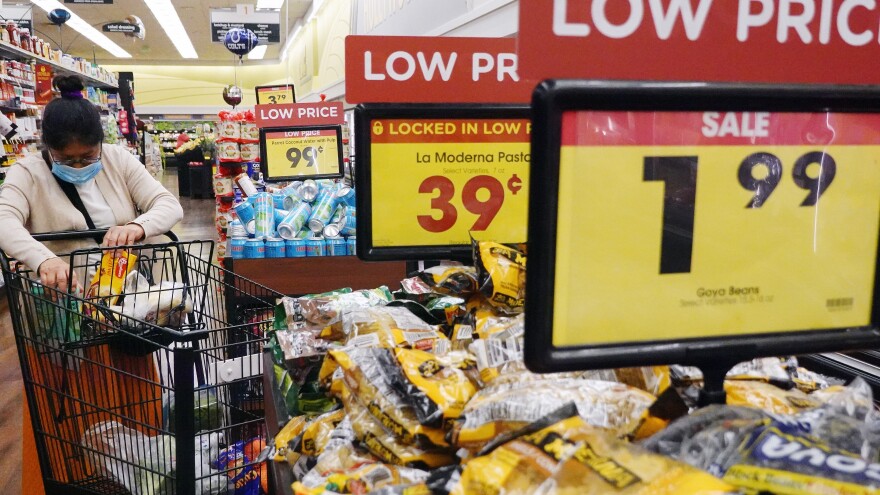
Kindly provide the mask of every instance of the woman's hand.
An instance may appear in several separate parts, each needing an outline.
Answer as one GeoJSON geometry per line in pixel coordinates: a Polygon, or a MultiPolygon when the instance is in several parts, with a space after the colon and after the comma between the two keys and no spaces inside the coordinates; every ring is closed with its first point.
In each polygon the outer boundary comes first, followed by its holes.
{"type": "Polygon", "coordinates": [[[40,264],[38,271],[42,285],[55,288],[61,291],[66,291],[70,288],[78,285],[76,274],[70,272],[70,265],[60,258],[55,257],[47,260],[40,264]],[[72,276],[72,280],[68,280],[69,272],[72,276]]]}
{"type": "Polygon", "coordinates": [[[133,244],[145,238],[145,230],[139,225],[134,223],[121,226],[115,226],[109,229],[103,240],[102,247],[113,247],[133,244]]]}

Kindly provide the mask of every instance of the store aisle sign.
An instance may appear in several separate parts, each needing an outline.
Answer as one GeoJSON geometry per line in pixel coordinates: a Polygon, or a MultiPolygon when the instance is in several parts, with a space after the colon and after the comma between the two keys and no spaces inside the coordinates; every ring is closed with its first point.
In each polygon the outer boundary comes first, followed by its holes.
{"type": "Polygon", "coordinates": [[[113,0],[64,0],[64,3],[73,4],[114,4],[113,0]]]}
{"type": "Polygon", "coordinates": [[[341,177],[342,171],[341,127],[337,126],[277,129],[270,129],[261,131],[261,160],[266,180],[291,180],[311,178],[322,178],[341,177]]]}
{"type": "Polygon", "coordinates": [[[256,123],[259,128],[308,125],[340,125],[344,123],[344,110],[341,102],[322,102],[318,103],[305,103],[270,105],[256,105],[254,110],[256,123]]]}
{"type": "MultiPolygon", "coordinates": [[[[631,346],[678,343],[683,349],[689,340],[744,338],[766,335],[811,341],[800,333],[874,326],[880,209],[880,113],[851,113],[858,105],[838,111],[820,111],[836,103],[818,92],[803,94],[803,105],[815,110],[796,110],[786,102],[786,110],[717,108],[726,105],[725,94],[711,95],[696,104],[697,97],[672,96],[691,111],[643,111],[565,108],[551,117],[554,138],[541,129],[538,159],[551,170],[539,194],[558,196],[556,206],[536,205],[529,211],[533,221],[546,225],[530,240],[530,274],[547,284],[546,290],[527,288],[547,305],[552,327],[545,321],[530,326],[552,328],[551,346],[564,349],[616,345],[631,346]],[[693,106],[713,105],[717,107],[693,112],[693,106]]],[[[593,94],[590,104],[636,108],[667,96],[655,93],[638,100],[631,92],[614,97],[593,94]]],[[[773,101],[766,94],[741,101],[773,101]]],[[[880,110],[880,97],[874,97],[875,111],[880,110]]]]}
{"type": "Polygon", "coordinates": [[[255,33],[261,43],[280,43],[280,13],[271,11],[255,11],[252,5],[240,4],[234,9],[210,9],[211,42],[223,43],[227,32],[231,29],[236,28],[249,29],[255,33]]]}
{"type": "Polygon", "coordinates": [[[353,103],[365,102],[376,103],[399,102],[418,103],[527,103],[536,84],[519,76],[515,38],[411,37],[348,36],[346,40],[346,100],[353,103]]]}
{"type": "Polygon", "coordinates": [[[880,84],[880,67],[876,62],[880,31],[880,4],[872,0],[809,0],[787,1],[759,0],[689,0],[685,1],[627,0],[612,2],[605,0],[521,0],[519,42],[520,76],[540,79],[556,78],[797,83],[880,84]]]}
{"type": "Polygon", "coordinates": [[[525,109],[508,109],[493,115],[488,111],[483,114],[457,115],[453,109],[448,117],[416,117],[415,113],[359,118],[359,123],[369,120],[358,135],[358,150],[366,150],[358,164],[357,189],[364,204],[359,206],[358,240],[366,247],[357,251],[363,259],[445,259],[470,252],[471,237],[513,243],[526,241],[531,125],[525,109]]]}
{"type": "Polygon", "coordinates": [[[138,25],[129,23],[121,22],[116,22],[112,23],[107,23],[102,26],[102,32],[121,33],[134,34],[140,32],[140,28],[138,25]]]}

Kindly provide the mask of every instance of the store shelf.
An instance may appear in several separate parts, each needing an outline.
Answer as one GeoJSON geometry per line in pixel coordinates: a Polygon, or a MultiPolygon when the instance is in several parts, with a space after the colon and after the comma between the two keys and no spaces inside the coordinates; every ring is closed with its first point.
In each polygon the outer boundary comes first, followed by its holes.
{"type": "Polygon", "coordinates": [[[114,85],[104,81],[71,69],[64,67],[56,62],[46,59],[33,53],[11,45],[7,43],[0,43],[0,57],[5,56],[18,59],[32,59],[52,67],[57,75],[76,75],[82,78],[87,85],[101,88],[118,89],[118,85],[114,85]]]}
{"type": "Polygon", "coordinates": [[[0,74],[0,80],[10,82],[14,84],[18,85],[24,88],[35,89],[35,84],[32,82],[14,77],[2,74],[0,74]]]}

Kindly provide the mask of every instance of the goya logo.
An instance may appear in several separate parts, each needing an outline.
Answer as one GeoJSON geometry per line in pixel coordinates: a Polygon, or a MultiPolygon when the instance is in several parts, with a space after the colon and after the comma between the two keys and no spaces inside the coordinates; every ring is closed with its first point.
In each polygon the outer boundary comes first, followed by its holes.
{"type": "Polygon", "coordinates": [[[442,366],[440,364],[437,360],[432,359],[426,361],[419,365],[419,371],[422,376],[427,378],[435,375],[442,370],[442,366]]]}
{"type": "Polygon", "coordinates": [[[871,463],[855,455],[842,451],[831,449],[824,445],[812,442],[805,439],[786,435],[774,429],[769,429],[763,433],[752,454],[755,458],[760,460],[781,462],[786,464],[786,470],[801,466],[810,472],[818,471],[823,474],[839,479],[839,475],[844,475],[848,479],[864,484],[880,482],[880,463],[871,463]]]}

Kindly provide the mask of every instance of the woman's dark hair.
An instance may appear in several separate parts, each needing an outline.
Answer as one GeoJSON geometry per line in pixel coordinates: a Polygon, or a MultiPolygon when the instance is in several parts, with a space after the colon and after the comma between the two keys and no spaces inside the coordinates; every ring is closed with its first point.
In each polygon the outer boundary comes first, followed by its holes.
{"type": "Polygon", "coordinates": [[[61,150],[73,141],[86,146],[95,146],[104,141],[104,133],[99,112],[96,106],[81,95],[85,85],[78,76],[56,76],[53,81],[53,86],[60,94],[60,98],[56,98],[47,104],[43,112],[42,125],[42,141],[49,149],[61,150]]]}

